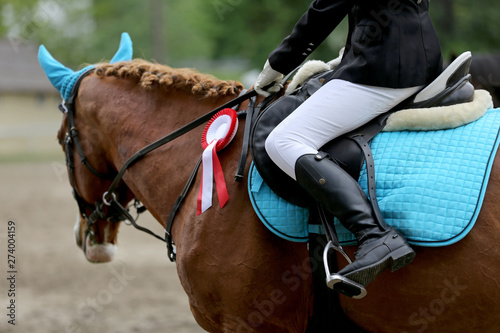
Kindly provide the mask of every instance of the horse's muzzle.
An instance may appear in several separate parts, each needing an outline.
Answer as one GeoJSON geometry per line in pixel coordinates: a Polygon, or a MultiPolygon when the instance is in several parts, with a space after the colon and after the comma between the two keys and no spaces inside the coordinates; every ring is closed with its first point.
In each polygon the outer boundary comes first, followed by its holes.
{"type": "Polygon", "coordinates": [[[93,232],[82,232],[81,227],[81,222],[82,222],[80,214],[77,214],[77,217],[74,229],[75,235],[75,240],[78,247],[83,250],[85,256],[88,261],[94,263],[103,263],[112,261],[117,250],[117,246],[113,243],[107,242],[100,244],[96,242],[93,232]]]}

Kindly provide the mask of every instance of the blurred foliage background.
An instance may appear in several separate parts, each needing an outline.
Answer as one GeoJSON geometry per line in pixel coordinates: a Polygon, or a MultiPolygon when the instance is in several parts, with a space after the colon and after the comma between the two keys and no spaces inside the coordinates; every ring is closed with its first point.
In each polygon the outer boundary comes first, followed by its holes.
{"type": "MultiPolygon", "coordinates": [[[[240,79],[244,72],[260,70],[268,55],[291,30],[298,18],[308,7],[311,0],[142,0],[0,0],[0,37],[8,39],[13,46],[25,43],[45,44],[58,60],[74,68],[84,63],[93,63],[111,58],[117,48],[121,31],[129,32],[134,43],[134,57],[139,57],[178,67],[194,67],[226,79],[240,79]]],[[[500,35],[497,24],[500,19],[500,2],[496,0],[431,0],[431,14],[440,37],[445,58],[469,49],[474,53],[494,53],[500,51],[500,35]]],[[[335,57],[345,41],[347,29],[345,21],[311,57],[316,59],[329,60],[335,57]]]]}

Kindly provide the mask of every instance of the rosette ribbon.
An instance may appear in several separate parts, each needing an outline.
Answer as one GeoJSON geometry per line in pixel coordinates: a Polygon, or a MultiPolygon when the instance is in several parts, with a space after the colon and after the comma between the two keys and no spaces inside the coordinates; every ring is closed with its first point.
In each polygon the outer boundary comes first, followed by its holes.
{"type": "Polygon", "coordinates": [[[207,125],[202,135],[201,143],[204,150],[202,156],[202,179],[197,201],[197,215],[200,215],[212,206],[212,198],[214,179],[220,206],[222,209],[229,199],[229,195],[227,189],[223,172],[217,153],[228,145],[232,140],[237,132],[238,120],[236,111],[227,107],[214,115],[207,125]]]}

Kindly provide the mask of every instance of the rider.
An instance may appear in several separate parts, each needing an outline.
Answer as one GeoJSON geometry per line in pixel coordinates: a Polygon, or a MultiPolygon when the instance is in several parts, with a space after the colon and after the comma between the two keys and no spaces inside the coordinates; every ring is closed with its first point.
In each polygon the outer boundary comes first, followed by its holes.
{"type": "Polygon", "coordinates": [[[403,267],[413,260],[415,253],[401,234],[395,229],[376,219],[369,201],[357,182],[332,159],[318,152],[319,148],[333,139],[357,128],[379,115],[386,112],[415,93],[438,76],[442,70],[442,59],[439,41],[428,12],[429,0],[314,0],[290,33],[270,55],[255,84],[255,90],[264,97],[279,90],[283,75],[293,70],[327,37],[347,14],[349,19],[349,32],[342,60],[333,73],[332,78],[274,129],[266,140],[265,148],[274,163],[295,180],[317,201],[340,220],[343,225],[355,235],[359,246],[355,260],[337,273],[365,286],[388,267],[394,270],[403,267]],[[265,90],[272,83],[272,87],[265,90]]]}

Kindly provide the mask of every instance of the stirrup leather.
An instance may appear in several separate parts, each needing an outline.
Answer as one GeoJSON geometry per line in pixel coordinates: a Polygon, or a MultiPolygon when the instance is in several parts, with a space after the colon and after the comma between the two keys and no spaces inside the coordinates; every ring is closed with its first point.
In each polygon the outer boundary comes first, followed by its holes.
{"type": "Polygon", "coordinates": [[[328,263],[328,254],[331,249],[335,250],[342,254],[345,257],[349,264],[353,263],[347,254],[340,245],[334,245],[331,239],[325,247],[323,254],[323,258],[326,275],[326,282],[328,287],[332,289],[349,297],[356,299],[360,299],[366,296],[367,294],[366,288],[362,285],[347,278],[337,273],[331,273],[328,263]]]}

